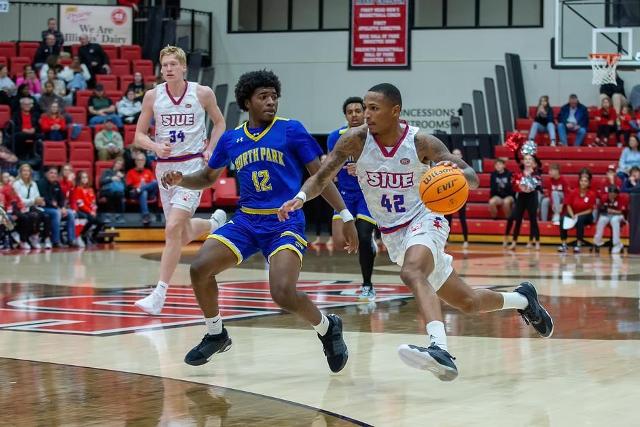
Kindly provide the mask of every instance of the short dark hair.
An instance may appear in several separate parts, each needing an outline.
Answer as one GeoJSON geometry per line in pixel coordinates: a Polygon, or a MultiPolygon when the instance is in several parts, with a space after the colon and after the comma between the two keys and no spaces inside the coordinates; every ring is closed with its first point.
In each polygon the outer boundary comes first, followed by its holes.
{"type": "Polygon", "coordinates": [[[579,177],[582,177],[583,175],[588,177],[589,181],[593,180],[592,179],[592,173],[588,168],[584,167],[579,172],[579,177]]]}
{"type": "Polygon", "coordinates": [[[634,172],[635,171],[640,171],[640,167],[636,166],[632,166],[630,169],[630,173],[634,172]]]}
{"type": "Polygon", "coordinates": [[[250,99],[256,89],[263,87],[270,88],[274,88],[278,97],[281,95],[281,85],[278,77],[271,70],[262,70],[249,72],[241,75],[235,87],[235,94],[236,102],[241,110],[246,111],[245,102],[250,99]]]}
{"type": "Polygon", "coordinates": [[[45,175],[46,174],[52,170],[56,170],[54,171],[59,172],[59,170],[57,166],[49,165],[44,168],[45,175]]]}
{"type": "Polygon", "coordinates": [[[359,97],[348,97],[344,102],[342,108],[343,114],[347,115],[346,114],[346,110],[348,105],[352,104],[357,103],[361,105],[363,109],[365,108],[363,99],[359,97]]]}
{"type": "Polygon", "coordinates": [[[387,98],[395,105],[402,106],[402,99],[401,94],[398,88],[392,84],[388,83],[380,83],[370,88],[368,92],[375,92],[383,94],[387,98]]]}
{"type": "Polygon", "coordinates": [[[496,161],[495,159],[494,164],[500,163],[505,164],[505,160],[502,158],[496,158],[496,161]]]}

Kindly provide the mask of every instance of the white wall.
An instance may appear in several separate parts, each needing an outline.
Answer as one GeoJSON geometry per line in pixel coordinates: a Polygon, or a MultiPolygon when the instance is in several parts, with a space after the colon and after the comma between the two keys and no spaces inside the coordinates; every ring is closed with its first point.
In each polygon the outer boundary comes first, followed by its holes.
{"type": "MultiPolygon", "coordinates": [[[[242,72],[263,68],[270,68],[279,75],[283,86],[279,115],[300,119],[311,132],[328,132],[342,123],[340,107],[345,98],[352,95],[361,95],[374,84],[386,81],[396,84],[402,92],[404,108],[430,108],[457,109],[462,102],[471,102],[472,89],[483,89],[483,77],[494,77],[495,64],[504,64],[504,52],[520,54],[528,104],[535,104],[540,95],[548,93],[553,104],[563,104],[570,93],[577,93],[585,104],[597,103],[597,87],[591,85],[591,70],[551,70],[550,65],[550,38],[554,35],[554,0],[545,0],[545,27],[538,29],[412,30],[412,69],[408,71],[351,71],[347,69],[348,31],[324,32],[241,34],[227,34],[227,1],[183,0],[183,7],[214,12],[213,53],[216,70],[216,84],[226,82],[232,88],[242,72]]],[[[628,91],[634,85],[640,83],[640,75],[630,72],[621,72],[628,91]]]]}

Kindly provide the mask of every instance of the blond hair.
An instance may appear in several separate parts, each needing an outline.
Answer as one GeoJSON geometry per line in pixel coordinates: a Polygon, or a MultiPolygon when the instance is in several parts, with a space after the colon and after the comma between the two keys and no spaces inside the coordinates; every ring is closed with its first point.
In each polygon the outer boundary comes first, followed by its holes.
{"type": "Polygon", "coordinates": [[[186,65],[187,62],[186,57],[184,50],[177,46],[167,45],[160,52],[160,62],[162,62],[163,57],[169,55],[174,55],[181,65],[186,65]]]}

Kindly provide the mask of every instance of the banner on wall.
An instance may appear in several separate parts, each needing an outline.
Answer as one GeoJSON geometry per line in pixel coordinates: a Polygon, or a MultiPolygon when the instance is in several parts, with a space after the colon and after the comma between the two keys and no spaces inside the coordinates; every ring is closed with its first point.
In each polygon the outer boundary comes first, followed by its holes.
{"type": "Polygon", "coordinates": [[[101,44],[112,44],[117,45],[132,44],[132,11],[131,7],[111,6],[80,5],[62,4],[60,8],[60,30],[64,37],[65,45],[78,44],[80,36],[84,34],[88,35],[90,41],[101,44]]]}
{"type": "Polygon", "coordinates": [[[410,0],[351,0],[349,45],[349,69],[410,69],[410,40],[408,4],[410,0]]]}

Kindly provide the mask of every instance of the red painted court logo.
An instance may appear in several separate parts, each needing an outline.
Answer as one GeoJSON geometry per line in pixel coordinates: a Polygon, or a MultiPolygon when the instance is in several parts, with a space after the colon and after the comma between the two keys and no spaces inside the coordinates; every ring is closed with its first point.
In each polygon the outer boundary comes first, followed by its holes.
{"type": "MultiPolygon", "coordinates": [[[[134,302],[149,293],[149,289],[129,289],[97,294],[93,288],[69,288],[72,295],[36,297],[31,293],[19,293],[0,300],[0,331],[5,330],[107,336],[152,329],[188,326],[203,323],[202,315],[190,287],[173,287],[169,289],[163,313],[157,316],[148,316],[134,306],[134,302]]],[[[245,318],[281,314],[282,310],[271,299],[267,281],[248,281],[219,283],[219,298],[220,314],[226,321],[245,318]]],[[[354,293],[349,292],[360,286],[353,281],[327,281],[303,281],[298,283],[298,289],[305,291],[320,309],[349,306],[361,304],[354,293]]],[[[411,298],[410,290],[402,285],[386,284],[376,284],[377,302],[411,298]]]]}

